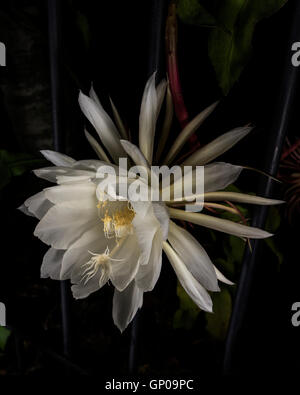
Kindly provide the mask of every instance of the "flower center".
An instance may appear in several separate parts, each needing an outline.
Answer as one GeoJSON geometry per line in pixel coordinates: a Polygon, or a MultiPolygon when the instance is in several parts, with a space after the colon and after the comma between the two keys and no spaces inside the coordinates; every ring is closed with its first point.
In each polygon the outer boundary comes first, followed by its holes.
{"type": "Polygon", "coordinates": [[[132,221],[135,215],[135,213],[132,207],[129,202],[114,202],[102,201],[100,200],[97,206],[99,210],[99,215],[103,223],[103,227],[105,236],[109,238],[115,237],[116,239],[120,239],[129,234],[133,233],[132,225],[132,221]]]}

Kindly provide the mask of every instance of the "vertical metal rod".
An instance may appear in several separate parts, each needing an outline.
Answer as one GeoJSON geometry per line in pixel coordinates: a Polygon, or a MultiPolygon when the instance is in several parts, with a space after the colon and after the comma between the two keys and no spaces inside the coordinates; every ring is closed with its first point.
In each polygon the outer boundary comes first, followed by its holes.
{"type": "MultiPolygon", "coordinates": [[[[292,44],[296,41],[300,42],[300,1],[292,0],[291,9],[292,14],[291,29],[289,39],[287,43],[287,51],[280,89],[278,97],[277,106],[269,133],[265,170],[272,175],[276,175],[278,168],[281,152],[288,127],[292,108],[293,101],[297,87],[297,80],[299,76],[299,68],[292,65],[291,61],[292,51],[291,53],[292,44]]],[[[260,240],[255,240],[252,244],[252,254],[248,247],[245,252],[244,259],[235,302],[228,333],[227,338],[223,368],[224,375],[229,375],[235,373],[239,362],[236,359],[236,352],[241,332],[241,328],[245,317],[256,266],[258,262],[262,244],[260,240]]],[[[274,188],[274,184],[271,179],[261,178],[258,188],[258,193],[263,196],[270,197],[274,188]]],[[[253,219],[252,225],[256,227],[264,227],[268,210],[266,205],[257,209],[253,219]]],[[[239,370],[243,367],[239,365],[239,370]]]]}
{"type": "MultiPolygon", "coordinates": [[[[164,32],[167,6],[168,0],[152,0],[151,3],[150,29],[149,36],[148,74],[148,78],[153,72],[157,71],[157,81],[162,78],[164,70],[164,32]]],[[[131,336],[129,352],[129,373],[136,373],[138,361],[139,336],[141,323],[141,310],[136,315],[132,323],[131,330],[131,336]]]]}
{"type": "MultiPolygon", "coordinates": [[[[64,137],[62,133],[62,114],[61,91],[61,41],[62,37],[61,30],[61,1],[57,0],[48,0],[48,22],[49,44],[50,70],[51,82],[52,104],[53,134],[53,143],[55,151],[64,152],[64,137]]],[[[66,357],[70,356],[70,305],[69,290],[67,281],[61,281],[60,286],[62,317],[63,341],[63,350],[66,357]]]]}

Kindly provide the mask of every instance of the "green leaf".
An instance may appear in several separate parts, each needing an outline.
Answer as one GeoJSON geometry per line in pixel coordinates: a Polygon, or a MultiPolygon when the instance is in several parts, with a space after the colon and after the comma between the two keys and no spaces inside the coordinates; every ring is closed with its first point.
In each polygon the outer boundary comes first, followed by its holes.
{"type": "Polygon", "coordinates": [[[79,11],[77,11],[76,16],[76,21],[78,28],[82,35],[83,39],[86,48],[87,50],[90,46],[91,39],[91,35],[89,23],[87,18],[85,14],[84,14],[79,11]]]}
{"type": "Polygon", "coordinates": [[[225,96],[237,80],[251,55],[251,46],[252,38],[256,24],[262,19],[268,17],[277,11],[285,4],[287,0],[219,0],[218,3],[216,19],[219,21],[219,26],[211,31],[208,44],[209,48],[209,56],[216,73],[218,82],[225,96]]]}
{"type": "MultiPolygon", "coordinates": [[[[266,228],[269,232],[274,233],[278,230],[279,227],[281,222],[281,218],[280,213],[278,208],[274,207],[270,207],[269,209],[268,216],[266,222],[266,228]]],[[[276,239],[275,237],[271,237],[264,240],[267,245],[273,254],[277,257],[278,263],[280,265],[282,264],[283,260],[283,254],[280,250],[276,244],[276,239]]]]}
{"type": "Polygon", "coordinates": [[[206,317],[207,323],[206,328],[209,334],[214,338],[221,341],[225,339],[231,315],[232,309],[232,303],[231,296],[229,292],[226,288],[223,288],[221,292],[212,294],[213,306],[213,313],[206,313],[206,317]]]}
{"type": "Polygon", "coordinates": [[[192,328],[196,320],[200,310],[197,306],[188,295],[182,287],[178,281],[177,288],[177,295],[179,299],[179,308],[174,315],[173,326],[175,329],[179,328],[183,328],[187,330],[192,328]]]}
{"type": "Polygon", "coordinates": [[[271,206],[270,208],[269,206],[268,214],[266,222],[266,228],[269,232],[274,233],[278,230],[279,227],[281,222],[281,218],[279,210],[277,207],[271,206]]]}
{"type": "Polygon", "coordinates": [[[0,350],[4,351],[7,341],[11,333],[11,332],[8,328],[1,326],[0,327],[0,350]]]}
{"type": "Polygon", "coordinates": [[[10,181],[12,177],[22,175],[26,171],[32,169],[41,165],[44,163],[44,160],[34,158],[30,155],[25,153],[12,153],[5,150],[0,150],[0,189],[6,186],[10,181]]]}
{"type": "Polygon", "coordinates": [[[237,237],[231,235],[228,237],[228,241],[224,249],[224,250],[227,256],[228,260],[230,260],[234,263],[241,263],[243,258],[245,247],[245,241],[237,237]]]}
{"type": "Polygon", "coordinates": [[[199,0],[177,0],[177,13],[180,19],[184,22],[188,24],[204,26],[216,26],[216,21],[214,17],[201,5],[199,0]]]}

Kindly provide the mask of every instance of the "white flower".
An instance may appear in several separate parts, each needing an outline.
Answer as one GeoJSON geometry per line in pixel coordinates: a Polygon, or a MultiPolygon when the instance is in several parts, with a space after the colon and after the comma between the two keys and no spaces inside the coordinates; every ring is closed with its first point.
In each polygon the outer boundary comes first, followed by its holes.
{"type": "MultiPolygon", "coordinates": [[[[113,302],[113,320],[121,331],[125,329],[143,303],[143,293],[153,289],[159,277],[162,263],[162,250],[164,250],[182,286],[198,306],[205,311],[212,311],[212,302],[208,291],[219,291],[218,280],[232,285],[212,263],[202,246],[188,231],[172,222],[177,219],[245,238],[264,238],[271,235],[262,230],[204,214],[183,211],[178,201],[160,202],[137,202],[128,200],[106,201],[97,188],[99,181],[96,174],[100,166],[117,163],[119,158],[128,157],[137,165],[150,166],[153,160],[156,123],[166,91],[166,114],[156,159],[161,155],[169,133],[172,107],[170,92],[165,80],[155,87],[155,73],[148,80],[143,94],[139,122],[139,148],[128,141],[127,132],[115,107],[111,101],[116,125],[104,110],[92,87],[89,97],[80,92],[79,99],[80,108],[97,131],[101,144],[86,131],[85,135],[100,159],[77,161],[65,155],[51,151],[41,152],[55,166],[34,170],[37,176],[57,184],[27,199],[21,208],[26,214],[35,216],[40,220],[34,234],[51,247],[44,257],[41,269],[41,276],[59,280],[70,279],[73,284],[72,291],[75,298],[84,298],[110,281],[115,287],[113,302]]],[[[206,204],[217,205],[216,201],[227,201],[257,204],[276,204],[281,202],[249,195],[221,191],[227,186],[233,183],[242,171],[241,167],[217,161],[206,165],[230,148],[251,131],[251,127],[242,127],[226,133],[197,151],[183,162],[189,165],[205,165],[204,200],[206,204]]],[[[217,105],[213,104],[202,112],[189,123],[174,142],[161,165],[172,163],[187,140],[217,105]]],[[[126,177],[130,182],[131,176],[127,171],[126,177]]],[[[176,189],[176,181],[172,188],[176,189]]]]}

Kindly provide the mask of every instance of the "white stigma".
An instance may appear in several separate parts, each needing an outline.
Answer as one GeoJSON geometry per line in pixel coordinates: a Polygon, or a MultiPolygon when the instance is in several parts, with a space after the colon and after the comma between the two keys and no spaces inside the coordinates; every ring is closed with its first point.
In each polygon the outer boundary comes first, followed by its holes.
{"type": "Polygon", "coordinates": [[[100,268],[101,272],[99,280],[99,285],[103,284],[108,281],[110,273],[110,261],[121,261],[124,259],[114,259],[110,257],[110,252],[107,246],[103,254],[99,254],[88,251],[92,256],[89,261],[82,265],[82,267],[84,270],[82,273],[82,281],[84,281],[84,285],[86,285],[90,279],[94,277],[98,272],[100,268]]]}

